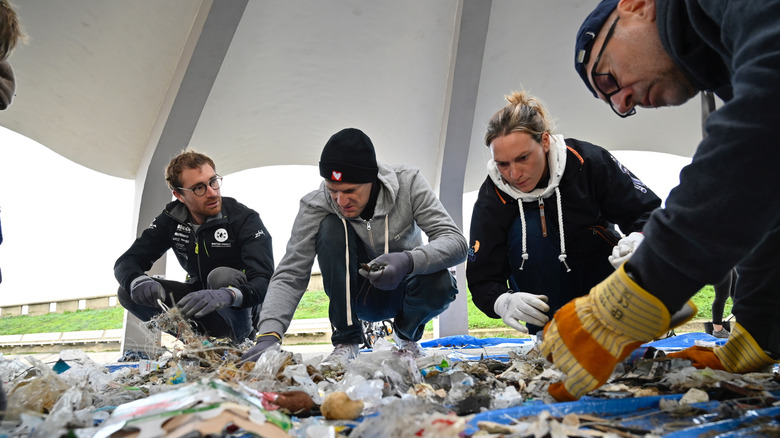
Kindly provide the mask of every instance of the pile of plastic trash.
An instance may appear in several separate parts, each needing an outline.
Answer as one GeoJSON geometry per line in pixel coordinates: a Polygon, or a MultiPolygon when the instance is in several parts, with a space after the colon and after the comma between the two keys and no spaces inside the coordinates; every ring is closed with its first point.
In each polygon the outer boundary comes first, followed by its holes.
{"type": "Polygon", "coordinates": [[[343,368],[319,368],[320,356],[304,362],[301,355],[278,349],[267,351],[257,362],[236,366],[241,349],[208,347],[211,359],[204,362],[186,351],[170,352],[154,360],[142,360],[135,364],[100,365],[94,362],[82,351],[63,351],[58,362],[51,366],[31,357],[0,361],[0,371],[8,394],[9,406],[0,431],[10,436],[97,436],[101,437],[150,436],[184,436],[194,430],[202,436],[224,436],[237,430],[262,436],[294,436],[309,437],[334,436],[338,433],[353,436],[389,436],[391,430],[405,431],[416,429],[417,436],[458,436],[465,428],[469,415],[490,409],[505,408],[540,396],[545,397],[550,378],[558,378],[557,372],[546,369],[544,360],[512,352],[508,360],[485,358],[470,360],[455,351],[434,353],[416,360],[399,352],[392,344],[380,338],[372,351],[363,353],[343,368]],[[289,393],[304,401],[292,407],[282,403],[289,393]],[[218,362],[212,356],[218,352],[222,355],[218,362]]]}
{"type": "MultiPolygon", "coordinates": [[[[531,341],[505,345],[499,354],[467,354],[463,344],[481,342],[465,336],[445,347],[435,341],[425,344],[427,356],[416,359],[400,352],[384,338],[343,367],[320,367],[321,356],[308,359],[279,348],[266,351],[257,362],[237,365],[242,352],[250,345],[230,346],[184,333],[180,347],[151,360],[109,366],[95,363],[81,351],[63,351],[53,366],[30,358],[7,360],[0,357],[0,372],[8,398],[8,408],[0,432],[8,436],[145,437],[149,436],[378,437],[563,436],[659,436],[669,433],[672,424],[677,431],[729,419],[742,421],[757,410],[770,420],[761,425],[765,432],[776,426],[778,415],[775,411],[780,384],[775,373],[739,375],[710,370],[695,370],[686,361],[665,358],[649,349],[618,367],[608,384],[576,403],[554,403],[546,391],[550,383],[561,379],[561,373],[541,357],[531,341]],[[627,417],[651,418],[650,413],[639,414],[644,408],[661,417],[654,422],[626,423],[627,417]]],[[[466,345],[472,353],[480,345],[466,345]]]]}

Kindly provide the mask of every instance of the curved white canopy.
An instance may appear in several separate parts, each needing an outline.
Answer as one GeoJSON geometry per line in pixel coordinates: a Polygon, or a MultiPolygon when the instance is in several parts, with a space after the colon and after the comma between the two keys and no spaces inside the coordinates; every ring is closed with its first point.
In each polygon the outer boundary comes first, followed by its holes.
{"type": "Polygon", "coordinates": [[[558,121],[558,131],[611,149],[646,150],[690,156],[701,135],[699,101],[665,111],[640,110],[637,116],[623,120],[590,95],[573,69],[573,42],[578,26],[598,0],[397,0],[392,2],[376,0],[99,0],[19,0],[17,10],[30,39],[28,45],[20,45],[10,59],[17,76],[17,92],[12,105],[0,115],[0,124],[35,140],[71,160],[105,174],[137,180],[138,229],[148,224],[171,195],[162,183],[162,172],[169,159],[187,145],[210,155],[223,175],[251,168],[284,164],[317,164],[322,146],[331,134],[345,127],[359,127],[373,139],[379,159],[390,164],[407,163],[421,168],[459,224],[463,191],[474,191],[484,179],[488,152],[482,141],[487,119],[504,104],[504,94],[525,87],[544,101],[558,121]]]}
{"type": "Polygon", "coordinates": [[[322,146],[331,134],[346,126],[360,127],[374,139],[380,159],[388,163],[407,162],[422,168],[433,184],[439,179],[446,146],[469,154],[465,190],[473,190],[484,177],[483,162],[487,155],[481,140],[488,117],[504,104],[503,94],[524,86],[546,102],[564,135],[588,139],[612,149],[649,150],[689,156],[700,135],[698,103],[672,111],[642,111],[632,119],[620,120],[604,105],[592,98],[572,69],[574,35],[579,23],[597,1],[467,0],[402,1],[236,0],[217,1],[183,0],[72,0],[65,2],[24,0],[17,8],[30,40],[10,57],[19,81],[13,105],[0,116],[0,124],[32,138],[73,161],[109,175],[135,179],[146,170],[144,157],[163,146],[169,156],[188,145],[211,154],[224,174],[271,164],[316,164],[322,146]]]}

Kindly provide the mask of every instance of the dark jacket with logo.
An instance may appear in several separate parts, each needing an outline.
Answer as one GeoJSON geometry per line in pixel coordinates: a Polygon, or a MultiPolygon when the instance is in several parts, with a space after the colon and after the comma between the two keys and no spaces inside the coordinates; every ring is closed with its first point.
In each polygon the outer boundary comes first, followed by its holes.
{"type": "Polygon", "coordinates": [[[206,280],[212,269],[219,267],[229,267],[242,271],[246,274],[248,282],[238,287],[244,296],[240,307],[252,307],[261,303],[264,299],[274,267],[271,236],[263,224],[257,212],[229,197],[222,197],[222,217],[211,217],[195,231],[190,222],[188,208],[178,200],[169,203],[164,210],[116,262],[114,268],[115,277],[123,288],[129,291],[131,282],[151,268],[154,262],[164,255],[167,250],[172,248],[181,266],[188,274],[187,282],[197,284],[201,288],[207,288],[206,280]]]}
{"type": "MultiPolygon", "coordinates": [[[[644,288],[658,297],[674,312],[704,285],[717,283],[729,270],[766,243],[765,239],[775,233],[780,222],[780,198],[777,194],[777,168],[780,157],[777,136],[780,93],[780,1],[737,1],[711,0],[705,1],[657,0],[656,17],[661,43],[676,64],[699,90],[713,91],[726,102],[707,117],[704,128],[707,135],[699,144],[690,164],[681,171],[680,184],[671,191],[664,208],[652,216],[645,228],[645,239],[626,267],[644,288]]],[[[774,306],[760,305],[754,310],[776,319],[777,282],[769,277],[771,271],[777,272],[780,261],[780,251],[775,246],[773,255],[765,254],[761,268],[767,275],[754,286],[761,289],[770,289],[773,297],[761,302],[774,306]]],[[[740,321],[755,320],[756,315],[734,313],[740,321]]],[[[740,290],[748,284],[740,272],[740,290]]]]}
{"type": "MultiPolygon", "coordinates": [[[[566,138],[567,152],[566,166],[558,187],[561,194],[566,252],[573,270],[581,260],[601,256],[606,260],[621,236],[614,228],[616,223],[625,234],[641,230],[653,210],[660,206],[661,200],[634,175],[605,149],[583,141],[566,138]]],[[[519,214],[518,200],[499,190],[489,176],[479,190],[472,216],[470,231],[470,246],[467,265],[467,280],[474,304],[488,316],[498,318],[493,309],[495,300],[508,290],[510,271],[508,240],[509,231],[519,214]]],[[[545,202],[547,227],[558,230],[558,209],[554,195],[545,202]]],[[[538,202],[524,202],[523,207],[526,211],[539,210],[538,202]]],[[[541,229],[529,229],[527,233],[541,233],[541,229]]],[[[529,257],[534,257],[534,248],[528,248],[529,257]]]]}

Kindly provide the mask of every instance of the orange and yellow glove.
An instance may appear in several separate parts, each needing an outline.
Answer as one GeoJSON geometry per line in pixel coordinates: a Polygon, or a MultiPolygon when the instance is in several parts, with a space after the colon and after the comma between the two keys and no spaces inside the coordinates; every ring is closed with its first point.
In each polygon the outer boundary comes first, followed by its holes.
{"type": "Polygon", "coordinates": [[[771,358],[761,349],[752,336],[744,327],[737,323],[733,329],[727,342],[722,346],[713,348],[707,347],[695,346],[673,353],[668,353],[666,357],[686,359],[691,361],[693,366],[700,369],[708,368],[736,373],[757,372],[766,370],[769,366],[779,362],[771,358]]]}
{"type": "Polygon", "coordinates": [[[605,383],[618,363],[624,360],[634,349],[666,332],[672,327],[683,323],[696,314],[696,308],[690,301],[681,312],[676,313],[674,323],[664,304],[654,296],[644,290],[627,275],[623,264],[612,274],[593,288],[588,295],[575,299],[558,310],[551,321],[545,326],[541,348],[542,354],[567,376],[565,381],[551,384],[548,390],[557,401],[572,401],[605,383]]]}

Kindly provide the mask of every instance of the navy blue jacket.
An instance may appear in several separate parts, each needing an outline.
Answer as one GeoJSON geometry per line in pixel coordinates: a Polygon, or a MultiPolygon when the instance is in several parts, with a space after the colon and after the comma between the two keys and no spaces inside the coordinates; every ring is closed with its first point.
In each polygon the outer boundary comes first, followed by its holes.
{"type": "Polygon", "coordinates": [[[201,290],[207,287],[206,280],[212,269],[219,267],[229,267],[242,271],[246,274],[248,282],[238,287],[244,296],[240,307],[253,307],[263,302],[274,267],[271,236],[263,224],[257,212],[229,197],[222,197],[222,217],[218,219],[209,219],[195,231],[189,222],[189,214],[185,205],[177,200],[168,204],[164,210],[116,262],[114,268],[115,277],[123,288],[129,292],[132,280],[150,270],[155,261],[172,248],[181,266],[188,274],[187,282],[197,284],[201,290]]]}
{"type": "MultiPolygon", "coordinates": [[[[618,225],[624,234],[642,230],[652,211],[660,206],[661,200],[634,175],[605,149],[587,142],[569,138],[564,140],[567,147],[566,166],[559,185],[562,201],[565,243],[568,259],[573,266],[580,260],[596,257],[607,259],[620,236],[614,225],[618,225]]],[[[474,304],[488,316],[498,318],[493,309],[493,305],[498,296],[507,291],[510,272],[507,243],[509,230],[519,213],[517,201],[499,189],[488,176],[479,190],[472,216],[470,231],[470,247],[467,265],[467,280],[474,304]]],[[[558,214],[556,202],[552,196],[545,205],[548,226],[558,230],[558,214]]],[[[524,202],[523,209],[527,211],[540,209],[536,202],[524,202]]],[[[528,248],[529,254],[533,257],[534,248],[528,248]]],[[[529,233],[542,231],[528,229],[529,233]]]]}
{"type": "MultiPolygon", "coordinates": [[[[699,89],[714,92],[726,102],[708,117],[705,124],[706,137],[699,144],[691,163],[681,171],[680,185],[673,189],[666,201],[666,208],[651,217],[644,230],[646,238],[626,267],[646,289],[657,296],[674,312],[705,284],[715,284],[747,255],[751,253],[780,222],[780,199],[778,195],[777,168],[780,158],[777,129],[780,118],[780,1],[729,0],[656,0],[657,25],[661,42],[674,61],[699,89]]],[[[780,253],[779,247],[773,259],[764,261],[777,269],[780,253]]]]}

